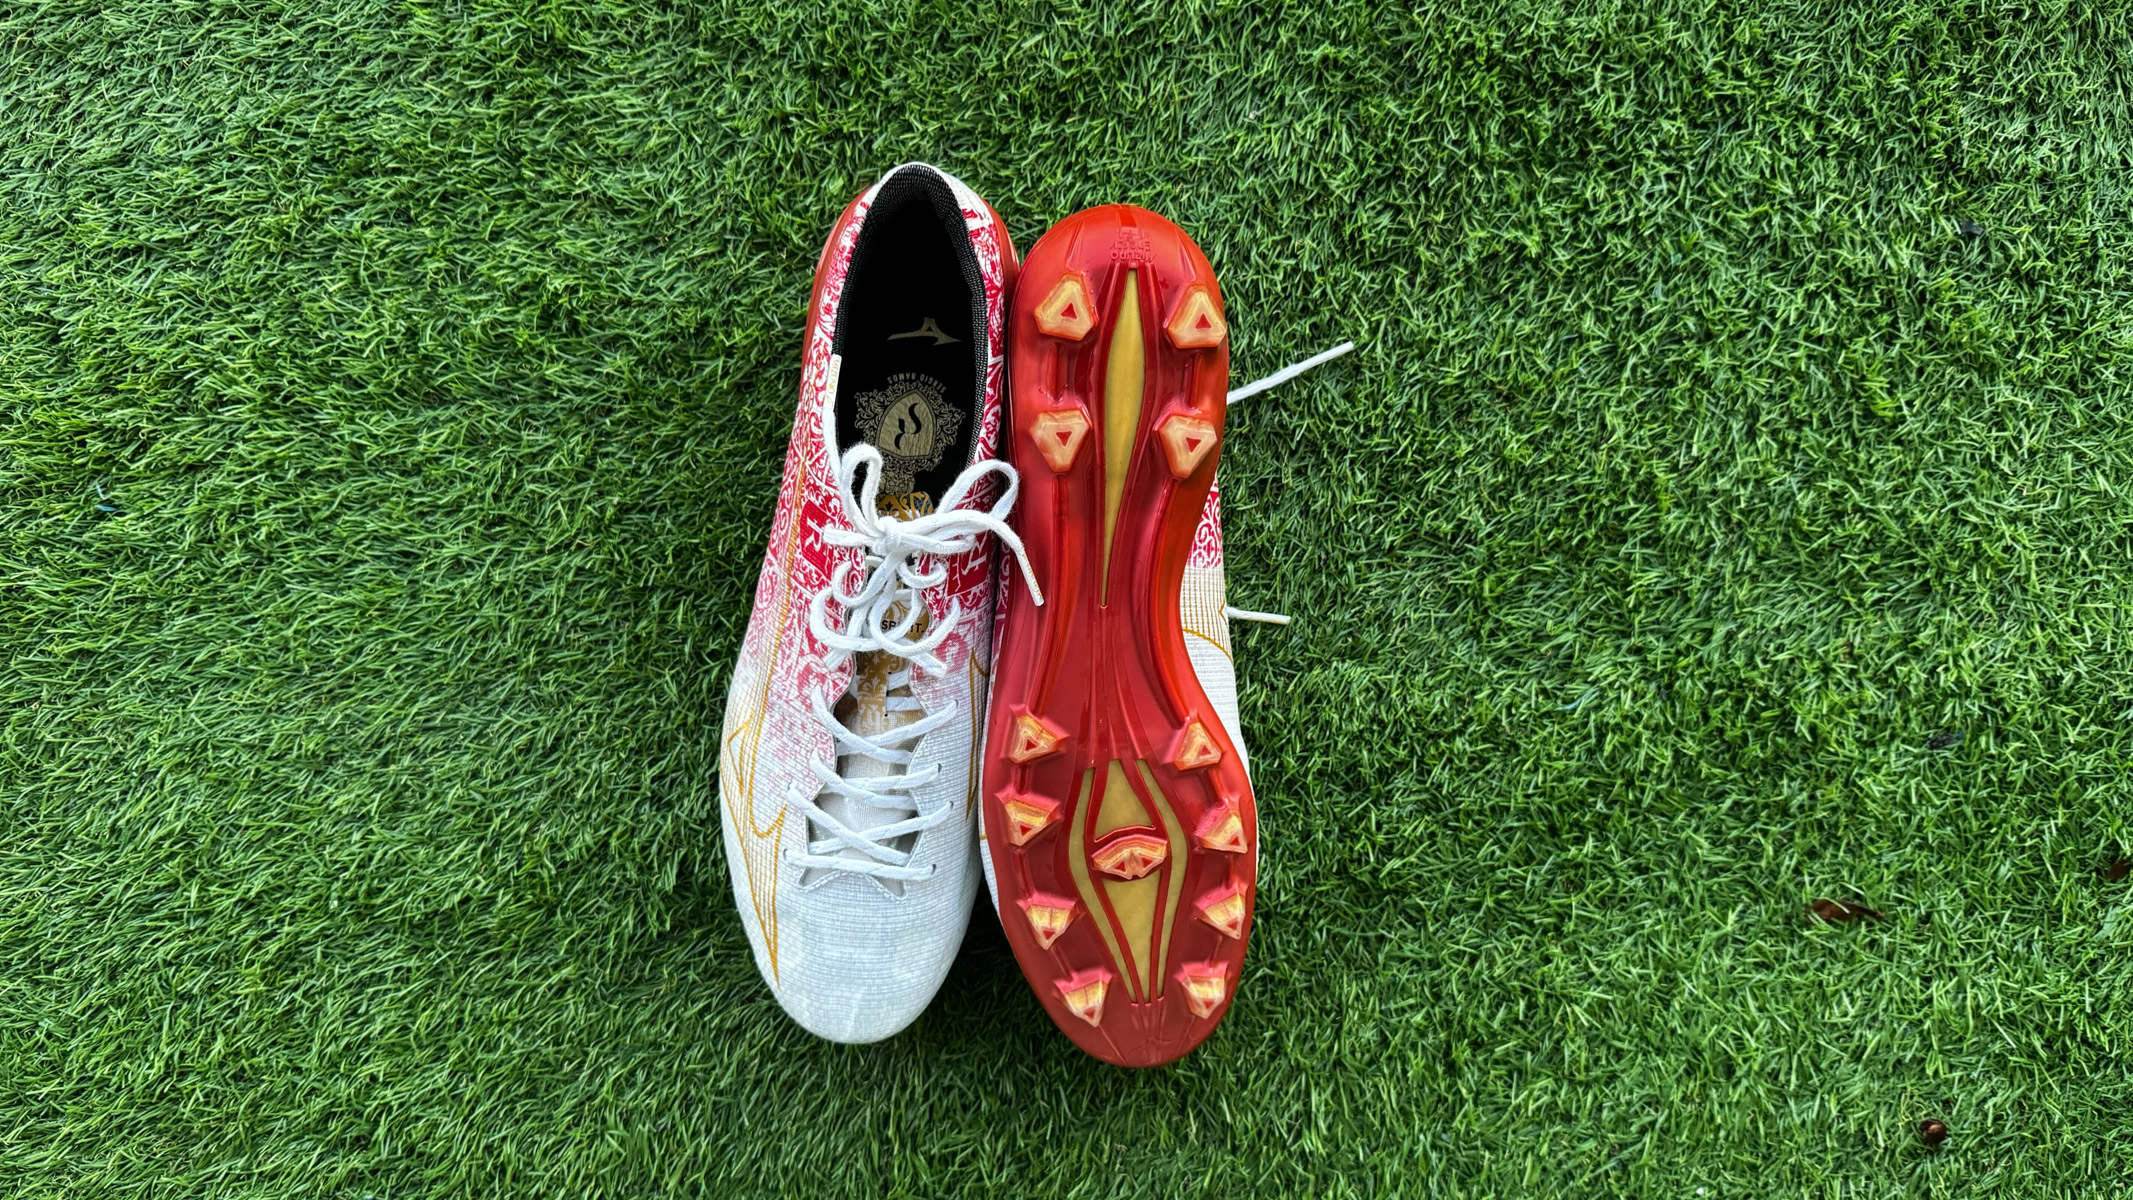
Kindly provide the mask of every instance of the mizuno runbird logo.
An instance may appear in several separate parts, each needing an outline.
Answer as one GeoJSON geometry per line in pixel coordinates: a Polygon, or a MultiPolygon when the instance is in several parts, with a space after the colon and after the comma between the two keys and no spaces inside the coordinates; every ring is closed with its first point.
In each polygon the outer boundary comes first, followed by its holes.
{"type": "Polygon", "coordinates": [[[959,342],[959,340],[947,335],[939,328],[935,319],[928,316],[917,330],[891,335],[886,340],[898,340],[923,337],[932,337],[934,345],[939,345],[959,342]]]}

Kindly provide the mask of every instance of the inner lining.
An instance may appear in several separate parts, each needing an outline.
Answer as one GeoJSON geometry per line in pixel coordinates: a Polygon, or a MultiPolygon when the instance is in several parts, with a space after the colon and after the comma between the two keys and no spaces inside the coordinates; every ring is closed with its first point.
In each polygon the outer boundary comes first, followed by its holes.
{"type": "Polygon", "coordinates": [[[928,512],[968,462],[976,431],[986,355],[983,287],[960,207],[946,181],[933,172],[914,168],[901,171],[880,187],[860,232],[842,300],[834,344],[842,360],[836,404],[837,436],[840,452],[865,440],[882,452],[884,463],[879,506],[904,516],[928,512]]]}

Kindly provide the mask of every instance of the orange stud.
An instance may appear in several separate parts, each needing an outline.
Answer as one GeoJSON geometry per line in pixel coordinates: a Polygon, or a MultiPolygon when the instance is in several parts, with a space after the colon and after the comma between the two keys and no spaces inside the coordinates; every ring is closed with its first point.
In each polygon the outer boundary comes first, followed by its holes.
{"type": "Polygon", "coordinates": [[[1090,968],[1055,982],[1068,1011],[1093,1026],[1100,1024],[1105,997],[1112,973],[1101,968],[1090,968]]]}
{"type": "Polygon", "coordinates": [[[1246,904],[1242,889],[1233,884],[1201,897],[1195,904],[1201,919],[1231,939],[1242,939],[1245,930],[1246,904]]]}
{"type": "Polygon", "coordinates": [[[1015,716],[1009,735],[1008,757],[1017,764],[1023,764],[1056,752],[1065,736],[1064,731],[1025,710],[1015,716]]]}
{"type": "Polygon", "coordinates": [[[1226,322],[1206,285],[1194,285],[1186,293],[1165,329],[1173,345],[1181,348],[1205,348],[1220,345],[1226,337],[1226,322]]]}
{"type": "Polygon", "coordinates": [[[1172,763],[1178,770],[1190,770],[1208,766],[1220,761],[1223,754],[1201,721],[1195,719],[1180,733],[1171,756],[1172,763]]]}
{"type": "Polygon", "coordinates": [[[1030,436],[1038,451],[1055,473],[1063,473],[1069,469],[1089,431],[1089,420],[1079,407],[1073,407],[1041,412],[1031,421],[1030,436]]]}
{"type": "Polygon", "coordinates": [[[1172,475],[1178,479],[1188,478],[1207,458],[1217,444],[1218,434],[1211,421],[1181,413],[1171,416],[1157,430],[1164,444],[1172,475]]]}
{"type": "Polygon", "coordinates": [[[1041,797],[1004,790],[1000,795],[1001,805],[1007,820],[1006,834],[1011,844],[1017,847],[1023,846],[1052,825],[1060,806],[1058,802],[1041,797]]]}
{"type": "Polygon", "coordinates": [[[1212,1016],[1228,996],[1228,964],[1223,962],[1186,963],[1176,977],[1183,986],[1188,1005],[1195,1016],[1203,1018],[1212,1016]]]}
{"type": "Polygon", "coordinates": [[[1040,948],[1049,950],[1078,915],[1079,905],[1075,900],[1039,893],[1034,893],[1028,897],[1017,902],[1024,912],[1040,948]]]}
{"type": "Polygon", "coordinates": [[[1077,341],[1083,338],[1094,323],[1094,314],[1084,282],[1079,274],[1070,272],[1063,276],[1044,300],[1036,306],[1033,314],[1038,329],[1045,334],[1077,341]]]}
{"type": "Polygon", "coordinates": [[[1169,850],[1166,840],[1151,834],[1132,834],[1115,839],[1094,854],[1091,859],[1099,870],[1122,880],[1139,879],[1159,867],[1167,858],[1169,850]]]}
{"type": "Polygon", "coordinates": [[[1194,839],[1205,848],[1226,853],[1243,854],[1248,850],[1241,815],[1233,802],[1225,801],[1221,806],[1208,811],[1195,830],[1194,839]]]}

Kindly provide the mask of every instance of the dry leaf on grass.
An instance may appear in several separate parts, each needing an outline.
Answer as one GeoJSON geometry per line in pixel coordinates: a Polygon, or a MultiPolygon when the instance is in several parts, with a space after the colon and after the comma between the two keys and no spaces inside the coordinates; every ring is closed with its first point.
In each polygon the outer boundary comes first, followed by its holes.
{"type": "Polygon", "coordinates": [[[1824,923],[1833,924],[1863,919],[1881,920],[1884,916],[1881,912],[1861,904],[1836,901],[1824,898],[1813,901],[1808,907],[1808,916],[1824,923]]]}

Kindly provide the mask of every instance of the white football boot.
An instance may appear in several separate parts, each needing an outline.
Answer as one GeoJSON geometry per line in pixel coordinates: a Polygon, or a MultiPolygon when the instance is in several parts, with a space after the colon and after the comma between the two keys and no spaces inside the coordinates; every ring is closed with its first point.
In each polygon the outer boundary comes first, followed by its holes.
{"type": "Polygon", "coordinates": [[[1018,488],[1014,469],[994,456],[1001,418],[1004,306],[1018,264],[1000,218],[960,181],[928,165],[898,166],[850,204],[833,229],[817,265],[796,418],[765,559],[725,710],[720,752],[722,826],[733,890],[758,967],[781,1005],[799,1024],[828,1040],[858,1043],[888,1038],[916,1019],[940,986],[964,936],[978,879],[974,820],[992,627],[996,540],[1021,553],[1005,521],[1018,488]]]}

